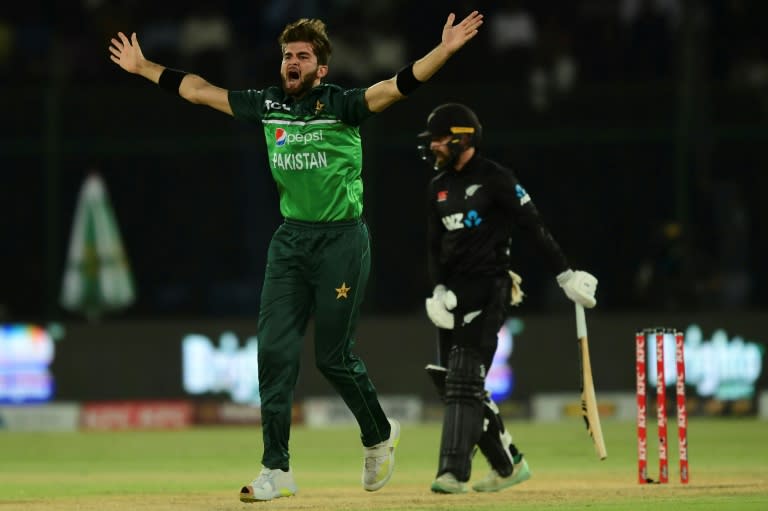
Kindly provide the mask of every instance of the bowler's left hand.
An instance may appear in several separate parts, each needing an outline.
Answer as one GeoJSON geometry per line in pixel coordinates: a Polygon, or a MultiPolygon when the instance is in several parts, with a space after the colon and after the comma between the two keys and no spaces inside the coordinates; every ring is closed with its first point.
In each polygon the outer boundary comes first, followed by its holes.
{"type": "Polygon", "coordinates": [[[473,11],[459,23],[453,26],[456,17],[454,13],[450,13],[443,28],[442,39],[442,44],[451,56],[470,40],[477,35],[479,27],[483,24],[483,15],[477,11],[473,11]]]}

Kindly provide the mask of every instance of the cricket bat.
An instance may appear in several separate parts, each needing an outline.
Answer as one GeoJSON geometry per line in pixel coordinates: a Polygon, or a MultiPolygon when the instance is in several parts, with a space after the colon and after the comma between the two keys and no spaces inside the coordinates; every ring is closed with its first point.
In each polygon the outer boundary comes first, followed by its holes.
{"type": "Polygon", "coordinates": [[[576,319],[577,339],[580,355],[581,389],[581,409],[587,430],[593,441],[597,455],[602,460],[607,459],[607,452],[602,432],[598,409],[590,361],[587,332],[584,307],[576,303],[576,319]]]}

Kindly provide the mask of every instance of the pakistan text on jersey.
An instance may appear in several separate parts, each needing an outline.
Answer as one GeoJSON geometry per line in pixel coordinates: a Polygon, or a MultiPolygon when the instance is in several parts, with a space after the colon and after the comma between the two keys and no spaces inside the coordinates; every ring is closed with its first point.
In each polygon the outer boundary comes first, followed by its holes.
{"type": "Polygon", "coordinates": [[[275,152],[272,157],[272,167],[276,169],[287,170],[310,170],[320,168],[324,168],[328,166],[326,152],[323,151],[319,152],[310,152],[290,153],[284,154],[275,152]]]}

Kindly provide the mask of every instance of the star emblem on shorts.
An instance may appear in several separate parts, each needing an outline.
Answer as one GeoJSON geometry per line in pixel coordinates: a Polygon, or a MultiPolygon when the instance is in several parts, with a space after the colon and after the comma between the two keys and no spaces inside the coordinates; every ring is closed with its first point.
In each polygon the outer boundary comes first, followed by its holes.
{"type": "Polygon", "coordinates": [[[341,287],[337,288],[335,288],[335,290],[337,294],[336,299],[338,300],[344,298],[344,299],[348,298],[348,293],[351,289],[351,287],[346,286],[346,282],[342,282],[341,287]]]}

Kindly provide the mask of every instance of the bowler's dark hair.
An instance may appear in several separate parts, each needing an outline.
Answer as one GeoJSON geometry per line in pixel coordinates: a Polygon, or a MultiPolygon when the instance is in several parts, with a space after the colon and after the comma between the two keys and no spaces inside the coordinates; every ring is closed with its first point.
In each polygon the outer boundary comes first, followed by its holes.
{"type": "Polygon", "coordinates": [[[280,35],[278,39],[282,51],[287,43],[296,42],[307,42],[312,46],[319,65],[328,65],[331,53],[331,44],[326,32],[326,27],[324,22],[318,19],[312,19],[302,18],[286,26],[280,35]]]}

